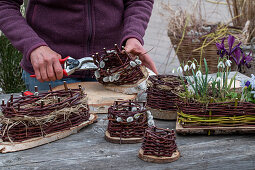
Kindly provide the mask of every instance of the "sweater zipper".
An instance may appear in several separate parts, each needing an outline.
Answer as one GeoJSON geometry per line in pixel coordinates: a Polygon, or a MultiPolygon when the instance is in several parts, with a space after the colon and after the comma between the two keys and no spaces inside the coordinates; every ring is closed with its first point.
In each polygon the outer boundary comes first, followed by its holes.
{"type": "Polygon", "coordinates": [[[89,20],[88,27],[89,27],[88,36],[87,45],[88,55],[90,55],[90,45],[92,37],[93,28],[92,21],[92,11],[91,7],[92,9],[91,5],[92,7],[92,3],[91,1],[93,0],[88,0],[88,8],[87,6],[88,14],[88,22],[89,20]]]}

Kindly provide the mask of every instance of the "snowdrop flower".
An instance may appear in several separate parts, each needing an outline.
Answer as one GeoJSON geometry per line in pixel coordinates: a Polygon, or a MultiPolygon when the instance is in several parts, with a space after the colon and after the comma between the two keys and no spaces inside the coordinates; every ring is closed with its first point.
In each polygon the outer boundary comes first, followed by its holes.
{"type": "Polygon", "coordinates": [[[122,118],[121,117],[117,117],[116,121],[118,122],[122,122],[122,118]]]}
{"type": "Polygon", "coordinates": [[[175,69],[173,69],[172,71],[173,75],[175,73],[175,69]]]}
{"type": "Polygon", "coordinates": [[[200,70],[196,72],[196,77],[201,77],[202,75],[201,71],[200,70]]]}
{"type": "Polygon", "coordinates": [[[225,62],[225,65],[228,67],[232,66],[231,65],[232,61],[228,60],[225,62]]]}
{"type": "Polygon", "coordinates": [[[94,74],[97,79],[100,78],[100,74],[98,70],[97,69],[94,73],[94,74]]]}
{"type": "Polygon", "coordinates": [[[138,59],[135,60],[136,64],[141,65],[142,63],[142,61],[138,59]]]}
{"type": "Polygon", "coordinates": [[[255,91],[251,91],[251,94],[254,94],[253,97],[254,98],[255,98],[255,91]]]}
{"type": "Polygon", "coordinates": [[[177,69],[177,73],[181,73],[179,74],[183,73],[183,70],[181,66],[180,65],[177,69]]]}
{"type": "Polygon", "coordinates": [[[217,77],[216,80],[216,82],[220,82],[221,81],[221,77],[217,77]]]}
{"type": "Polygon", "coordinates": [[[190,65],[190,68],[188,69],[192,69],[195,70],[196,68],[196,66],[194,62],[190,65]]]}
{"type": "Polygon", "coordinates": [[[133,120],[133,117],[128,117],[127,120],[127,122],[133,122],[134,118],[133,120]]]}
{"type": "Polygon", "coordinates": [[[109,77],[104,77],[103,80],[103,82],[109,82],[109,77]]]}
{"type": "Polygon", "coordinates": [[[102,61],[100,63],[100,68],[104,68],[105,67],[105,63],[106,62],[102,61]]]}
{"type": "Polygon", "coordinates": [[[184,69],[185,72],[189,70],[189,66],[187,64],[186,66],[185,64],[184,69]]]}
{"type": "Polygon", "coordinates": [[[136,67],[137,64],[135,63],[137,62],[131,61],[130,60],[130,64],[132,67],[136,67]]]}
{"type": "Polygon", "coordinates": [[[225,66],[223,62],[221,60],[218,64],[217,68],[222,68],[220,67],[225,68],[225,66]]]}

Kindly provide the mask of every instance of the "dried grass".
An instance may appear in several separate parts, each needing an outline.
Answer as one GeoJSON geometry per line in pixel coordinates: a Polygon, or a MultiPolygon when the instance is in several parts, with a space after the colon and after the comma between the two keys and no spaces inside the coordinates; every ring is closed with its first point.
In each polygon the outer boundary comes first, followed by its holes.
{"type": "Polygon", "coordinates": [[[255,1],[253,0],[226,0],[227,2],[229,11],[232,18],[233,25],[236,27],[239,27],[244,28],[245,26],[245,24],[247,28],[248,40],[247,38],[248,42],[255,36],[255,1]],[[248,21],[250,21],[250,25],[246,25],[247,22],[248,21]]]}

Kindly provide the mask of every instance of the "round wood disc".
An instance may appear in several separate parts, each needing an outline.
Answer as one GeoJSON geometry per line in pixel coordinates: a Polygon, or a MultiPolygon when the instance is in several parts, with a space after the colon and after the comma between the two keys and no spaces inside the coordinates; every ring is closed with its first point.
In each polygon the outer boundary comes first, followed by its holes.
{"type": "Polygon", "coordinates": [[[176,152],[173,153],[171,157],[160,157],[148,155],[144,155],[144,151],[145,150],[141,149],[139,151],[138,157],[144,161],[148,162],[157,163],[168,163],[178,160],[180,156],[180,153],[177,149],[176,152]]]}
{"type": "Polygon", "coordinates": [[[112,143],[123,144],[128,144],[141,143],[143,140],[143,138],[125,138],[115,137],[111,137],[109,132],[107,130],[105,133],[105,140],[112,143]]]}
{"type": "Polygon", "coordinates": [[[153,108],[147,107],[148,110],[150,110],[154,118],[164,120],[176,120],[177,118],[177,111],[165,110],[151,109],[153,108]]]}

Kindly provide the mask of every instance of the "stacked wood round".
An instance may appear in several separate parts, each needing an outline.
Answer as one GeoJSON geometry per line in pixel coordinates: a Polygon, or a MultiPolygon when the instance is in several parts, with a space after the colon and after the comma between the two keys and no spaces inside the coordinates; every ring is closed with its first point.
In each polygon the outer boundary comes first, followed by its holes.
{"type": "Polygon", "coordinates": [[[174,161],[178,159],[180,155],[177,149],[176,141],[175,143],[176,138],[174,130],[171,130],[158,128],[154,126],[147,129],[146,129],[144,137],[144,141],[143,141],[141,149],[138,156],[142,159],[146,161],[160,163],[165,163],[174,161]]]}
{"type": "Polygon", "coordinates": [[[1,130],[1,137],[4,142],[19,142],[33,138],[43,136],[52,133],[66,130],[76,126],[83,122],[88,120],[90,116],[88,107],[87,103],[82,103],[86,96],[80,89],[73,89],[68,91],[64,90],[53,91],[41,93],[37,95],[21,96],[22,97],[13,98],[9,100],[7,105],[1,105],[2,109],[1,122],[2,125],[1,130]],[[67,110],[77,106],[78,105],[82,106],[74,109],[73,112],[66,113],[60,112],[66,108],[67,110]],[[46,102],[49,98],[51,102],[47,103],[43,103],[43,101],[46,102]]]}
{"type": "Polygon", "coordinates": [[[124,50],[121,51],[116,45],[115,48],[116,49],[104,50],[104,52],[98,53],[94,56],[95,62],[99,68],[96,72],[95,70],[95,75],[99,83],[106,85],[110,84],[119,86],[120,85],[125,85],[134,84],[145,77],[144,72],[143,74],[141,63],[138,64],[136,61],[142,62],[137,58],[138,59],[132,58],[130,53],[129,53],[124,50]]]}
{"type": "MultiPolygon", "coordinates": [[[[107,132],[111,135],[107,138],[117,138],[120,140],[116,142],[119,143],[123,143],[126,141],[123,139],[130,139],[132,144],[132,139],[138,139],[133,143],[140,142],[141,142],[144,135],[145,130],[148,126],[148,120],[146,111],[147,111],[145,102],[124,101],[115,101],[114,105],[110,107],[108,112],[108,116],[109,124],[108,122],[107,132]],[[127,120],[131,117],[132,121],[127,120]]],[[[109,140],[107,141],[114,142],[110,140],[109,140]]]]}
{"type": "Polygon", "coordinates": [[[147,96],[147,108],[151,111],[154,118],[162,119],[167,120],[175,120],[176,118],[177,112],[177,108],[176,103],[178,99],[177,93],[183,91],[182,83],[180,79],[176,76],[170,75],[154,75],[149,77],[148,83],[147,96]]]}

